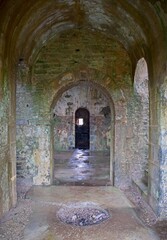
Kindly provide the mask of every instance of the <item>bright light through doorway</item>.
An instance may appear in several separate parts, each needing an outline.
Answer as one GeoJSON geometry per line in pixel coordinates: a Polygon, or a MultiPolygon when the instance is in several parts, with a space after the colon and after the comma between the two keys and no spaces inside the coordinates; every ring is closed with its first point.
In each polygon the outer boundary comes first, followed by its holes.
{"type": "Polygon", "coordinates": [[[79,118],[79,120],[78,125],[81,126],[83,125],[83,118],[79,118]]]}

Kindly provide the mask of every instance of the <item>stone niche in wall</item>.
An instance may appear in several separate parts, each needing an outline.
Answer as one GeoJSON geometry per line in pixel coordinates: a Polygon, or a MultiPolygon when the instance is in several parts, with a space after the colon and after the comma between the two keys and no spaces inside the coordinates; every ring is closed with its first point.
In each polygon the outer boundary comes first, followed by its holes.
{"type": "MultiPolygon", "coordinates": [[[[145,198],[147,201],[148,187],[149,174],[148,170],[149,160],[148,161],[149,155],[149,87],[148,83],[149,77],[148,72],[147,63],[144,58],[141,58],[137,63],[135,72],[134,81],[134,92],[135,96],[139,99],[139,106],[138,117],[134,118],[134,124],[138,130],[138,141],[136,147],[137,145],[138,152],[140,149],[140,153],[139,164],[142,160],[141,171],[141,177],[137,178],[135,174],[132,174],[132,177],[134,184],[145,198]],[[138,121],[138,119],[142,119],[142,121],[138,121]]],[[[135,168],[137,168],[137,160],[135,168]]]]}
{"type": "Polygon", "coordinates": [[[90,146],[90,150],[95,151],[105,151],[109,150],[110,137],[111,113],[109,105],[109,101],[107,97],[103,93],[100,89],[98,89],[92,84],[88,82],[84,82],[64,92],[57,102],[53,110],[54,138],[54,147],[55,151],[66,151],[75,148],[75,114],[78,108],[84,108],[88,110],[90,115],[89,124],[89,130],[90,138],[89,136],[90,146]]]}

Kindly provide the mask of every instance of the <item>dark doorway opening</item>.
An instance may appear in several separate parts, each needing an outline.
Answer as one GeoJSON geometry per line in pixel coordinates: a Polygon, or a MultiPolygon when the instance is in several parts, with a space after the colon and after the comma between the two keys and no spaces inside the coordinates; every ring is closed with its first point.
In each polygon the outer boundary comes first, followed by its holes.
{"type": "Polygon", "coordinates": [[[89,131],[90,133],[89,123],[90,115],[88,110],[84,108],[80,108],[76,111],[75,116],[75,148],[82,149],[89,149],[90,145],[90,136],[89,131]]]}

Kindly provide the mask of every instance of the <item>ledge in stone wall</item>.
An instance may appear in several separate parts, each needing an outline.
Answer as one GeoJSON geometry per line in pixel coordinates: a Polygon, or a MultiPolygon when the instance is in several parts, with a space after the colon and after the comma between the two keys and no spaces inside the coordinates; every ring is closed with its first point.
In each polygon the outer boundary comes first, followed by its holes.
{"type": "Polygon", "coordinates": [[[135,188],[141,195],[146,202],[148,202],[148,188],[143,182],[139,181],[132,180],[132,184],[135,188]]]}

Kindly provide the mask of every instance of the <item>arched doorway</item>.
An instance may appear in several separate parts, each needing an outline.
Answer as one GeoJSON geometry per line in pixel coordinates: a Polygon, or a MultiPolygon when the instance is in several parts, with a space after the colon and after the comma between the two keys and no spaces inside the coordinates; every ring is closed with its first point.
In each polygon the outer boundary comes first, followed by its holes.
{"type": "Polygon", "coordinates": [[[70,186],[71,184],[80,185],[113,185],[113,173],[114,151],[114,118],[115,114],[113,105],[111,100],[108,96],[103,88],[94,83],[80,82],[77,84],[64,91],[59,96],[52,109],[52,113],[53,119],[52,123],[53,135],[53,143],[54,165],[53,174],[54,176],[53,183],[57,185],[65,184],[70,186]]]}
{"type": "Polygon", "coordinates": [[[75,148],[82,149],[89,149],[90,145],[90,126],[89,122],[90,120],[90,115],[88,110],[84,108],[79,108],[75,113],[75,148]]]}
{"type": "MultiPolygon", "coordinates": [[[[134,90],[135,96],[139,99],[140,103],[140,120],[135,121],[135,126],[137,126],[138,132],[137,138],[137,142],[140,143],[140,146],[138,145],[138,148],[141,148],[142,145],[142,152],[141,150],[138,154],[140,161],[141,166],[139,170],[137,161],[133,166],[136,169],[138,169],[138,174],[134,171],[135,173],[133,177],[133,181],[137,182],[138,187],[145,190],[145,194],[148,190],[149,172],[148,173],[149,167],[149,120],[149,88],[149,79],[148,68],[146,60],[142,57],[137,63],[135,71],[134,80],[134,90]]],[[[137,155],[136,158],[137,160],[137,155]]]]}

